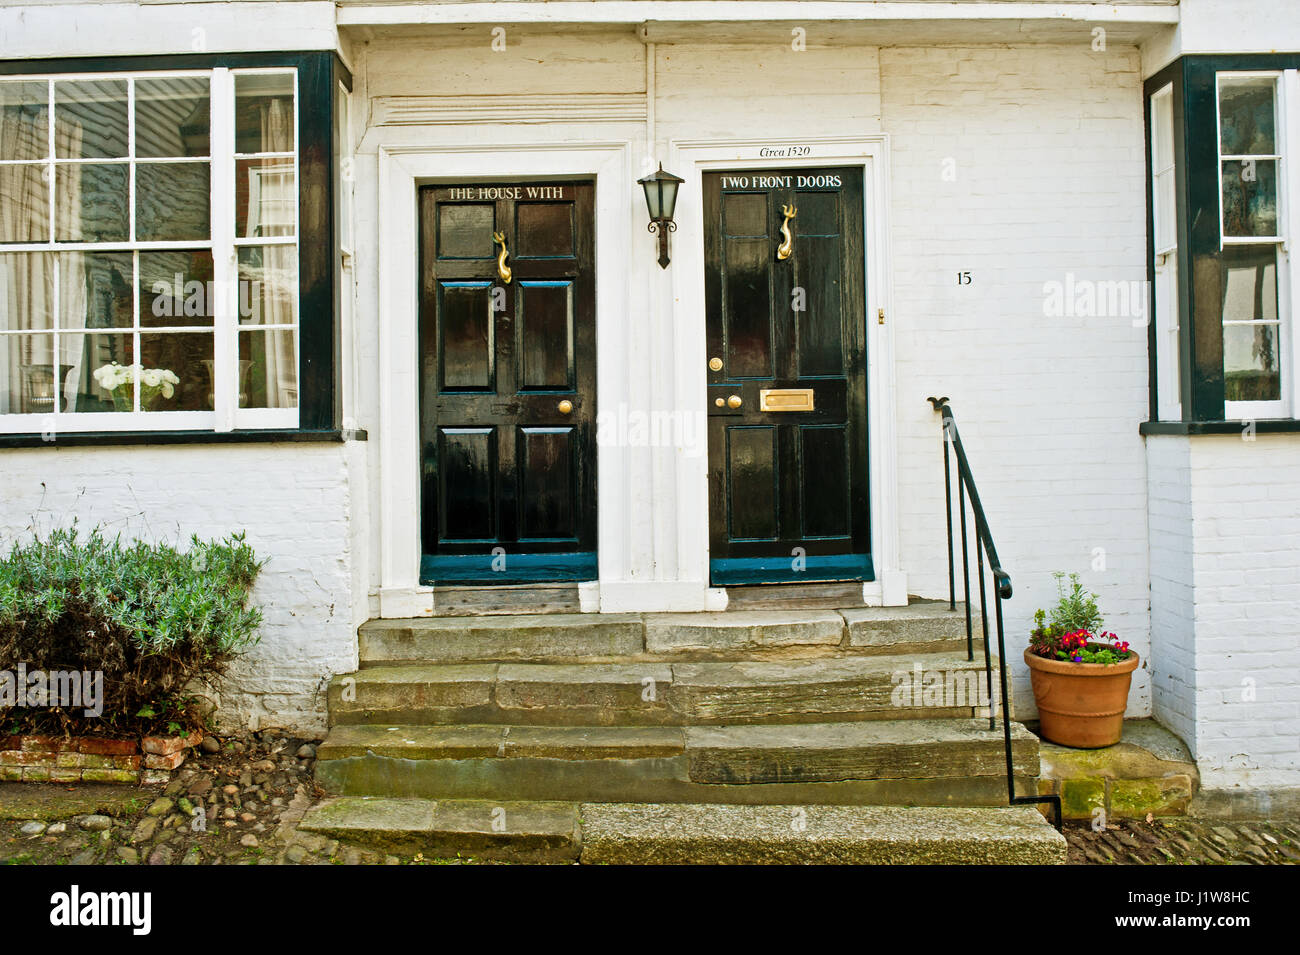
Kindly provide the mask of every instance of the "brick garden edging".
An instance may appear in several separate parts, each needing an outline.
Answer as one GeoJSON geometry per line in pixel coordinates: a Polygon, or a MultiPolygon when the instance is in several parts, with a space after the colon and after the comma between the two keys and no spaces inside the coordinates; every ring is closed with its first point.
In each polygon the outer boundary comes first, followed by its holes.
{"type": "Polygon", "coordinates": [[[69,783],[88,782],[149,785],[167,783],[173,771],[184,762],[187,749],[200,743],[201,734],[194,732],[186,736],[118,740],[98,737],[66,737],[35,735],[0,737],[0,781],[69,783]]]}

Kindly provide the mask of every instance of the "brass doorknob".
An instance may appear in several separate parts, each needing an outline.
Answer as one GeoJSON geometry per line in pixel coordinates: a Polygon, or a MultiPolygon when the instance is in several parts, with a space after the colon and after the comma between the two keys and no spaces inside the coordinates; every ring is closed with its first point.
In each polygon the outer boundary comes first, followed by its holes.
{"type": "Polygon", "coordinates": [[[566,399],[559,402],[558,407],[559,412],[566,415],[570,414],[573,409],[573,403],[566,399]]]}
{"type": "Polygon", "coordinates": [[[708,366],[714,372],[722,370],[723,365],[722,358],[714,357],[709,360],[708,366]]]}
{"type": "Polygon", "coordinates": [[[727,402],[728,407],[734,409],[739,408],[742,404],[742,400],[740,396],[734,394],[728,397],[727,402]]]}

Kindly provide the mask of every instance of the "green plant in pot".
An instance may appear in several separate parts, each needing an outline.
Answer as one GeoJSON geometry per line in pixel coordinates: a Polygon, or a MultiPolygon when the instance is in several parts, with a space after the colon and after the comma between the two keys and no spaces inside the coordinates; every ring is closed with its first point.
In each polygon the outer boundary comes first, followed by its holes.
{"type": "Polygon", "coordinates": [[[1030,669],[1032,687],[1040,718],[1040,732],[1043,738],[1062,745],[1079,748],[1098,748],[1119,743],[1132,675],[1140,662],[1138,654],[1114,634],[1104,630],[1096,595],[1083,589],[1078,574],[1070,574],[1068,587],[1065,574],[1057,572],[1058,600],[1049,613],[1041,609],[1035,612],[1035,628],[1023,656],[1030,669]]]}

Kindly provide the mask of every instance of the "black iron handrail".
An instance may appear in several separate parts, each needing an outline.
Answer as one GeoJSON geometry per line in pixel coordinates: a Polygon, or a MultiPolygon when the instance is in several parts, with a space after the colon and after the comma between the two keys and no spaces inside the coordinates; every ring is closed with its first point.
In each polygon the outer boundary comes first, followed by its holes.
{"type": "Polygon", "coordinates": [[[1060,795],[1016,795],[1008,703],[1008,684],[1002,603],[1013,595],[1010,576],[1001,565],[965,451],[947,397],[929,397],[929,401],[942,418],[950,609],[956,610],[956,600],[950,447],[956,461],[968,660],[973,661],[973,630],[967,538],[967,497],[975,526],[976,552],[987,690],[989,701],[989,729],[994,730],[996,722],[996,709],[993,698],[992,669],[985,580],[985,563],[993,577],[997,650],[1008,799],[1010,805],[1035,805],[1046,803],[1052,805],[1055,825],[1059,831],[1063,822],[1060,795]]]}

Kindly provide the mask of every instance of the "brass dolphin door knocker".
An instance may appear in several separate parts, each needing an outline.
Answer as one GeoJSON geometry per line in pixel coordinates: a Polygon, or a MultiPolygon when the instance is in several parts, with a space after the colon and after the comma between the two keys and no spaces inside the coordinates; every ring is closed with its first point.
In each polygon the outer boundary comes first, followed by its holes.
{"type": "Polygon", "coordinates": [[[501,248],[497,260],[498,273],[504,285],[505,284],[510,284],[512,277],[512,271],[510,267],[506,265],[506,261],[508,254],[504,233],[498,232],[493,232],[493,243],[500,244],[501,248]]]}
{"type": "Polygon", "coordinates": [[[792,205],[782,205],[782,211],[784,219],[780,229],[783,240],[777,251],[777,260],[785,260],[791,256],[793,248],[793,237],[789,227],[790,221],[797,217],[797,208],[792,205]]]}

